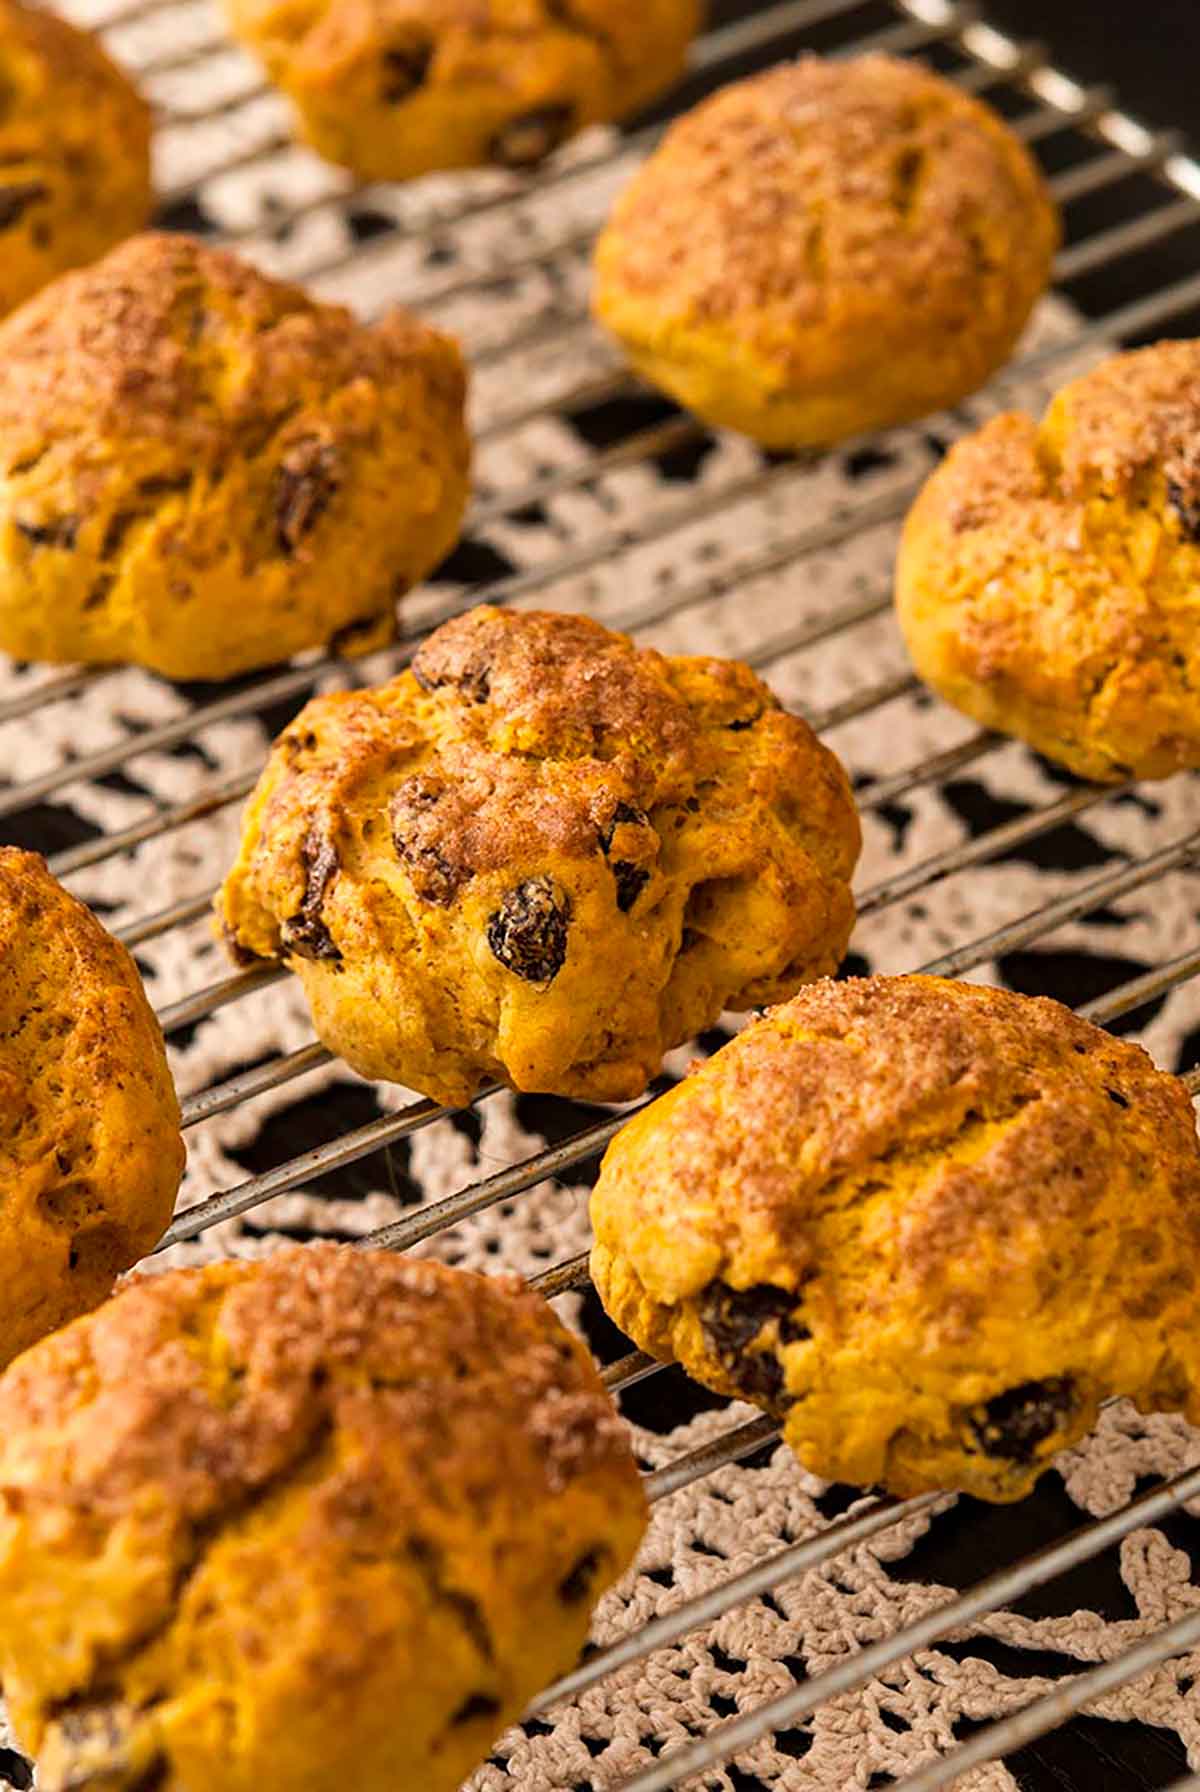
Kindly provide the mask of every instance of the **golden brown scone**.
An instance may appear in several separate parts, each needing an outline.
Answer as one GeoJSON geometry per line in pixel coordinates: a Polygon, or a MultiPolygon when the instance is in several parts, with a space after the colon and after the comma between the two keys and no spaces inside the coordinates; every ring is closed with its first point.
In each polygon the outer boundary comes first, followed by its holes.
{"type": "Polygon", "coordinates": [[[0,1366],[57,1326],[94,1306],[109,1293],[117,1276],[153,1247],[170,1220],[184,1162],[178,1102],[165,1057],[162,1036],[132,958],[86,907],[57,884],[39,855],[0,847],[0,1334],[0,1366]]]}
{"type": "Polygon", "coordinates": [[[452,1792],[536,1691],[574,1664],[595,1600],[629,1565],[644,1527],[645,1502],[627,1436],[583,1347],[522,1284],[343,1246],[286,1247],[259,1263],[228,1263],[136,1280],[104,1307],[34,1348],[0,1380],[0,1669],[17,1738],[37,1759],[41,1792],[199,1792],[324,1792],[343,1783],[375,1792],[452,1792]]]}
{"type": "Polygon", "coordinates": [[[639,108],[677,79],[699,24],[700,0],[224,0],[231,29],[263,61],[269,75],[293,102],[300,131],[320,154],[370,180],[404,180],[435,170],[487,165],[513,169],[531,168],[584,126],[621,117],[639,108]]]}
{"type": "Polygon", "coordinates": [[[926,484],[905,525],[895,582],[899,617],[917,670],[944,698],[987,726],[1015,735],[1082,776],[1101,781],[1166,776],[1200,761],[1200,342],[1179,340],[1115,356],[1059,391],[1040,424],[1022,413],[1001,415],[955,447],[926,484]]]}
{"type": "Polygon", "coordinates": [[[302,977],[319,1037],[363,1075],[401,1082],[447,1103],[462,1103],[491,1077],[521,1088],[607,1101],[636,1096],[658,1070],[663,1052],[715,1020],[724,1007],[745,1008],[779,998],[840,962],[854,919],[848,881],[861,845],[858,818],[842,766],[747,668],[733,661],[663,656],[580,616],[479,608],[443,626],[421,647],[411,669],[386,686],[315,699],[281,736],[245,815],[241,853],[218,898],[218,912],[235,955],[282,959],[302,977]]]}
{"type": "Polygon", "coordinates": [[[11,310],[64,270],[92,261],[145,224],[152,205],[150,158],[151,120],[148,106],[92,36],[50,12],[12,0],[0,0],[0,315],[11,310]]]}
{"type": "Polygon", "coordinates": [[[922,976],[818,983],[752,1026],[621,1132],[608,1151],[593,1198],[595,1283],[610,1315],[643,1349],[680,1362],[704,1385],[750,1399],[782,1419],[785,1438],[808,1468],[825,1478],[907,1494],[944,1487],[1003,1502],[1023,1496],[1056,1452],[1085,1435],[1107,1397],[1128,1394],[1142,1407],[1200,1410],[1194,1364],[1200,1316],[1200,1151],[1188,1095],[1138,1047],[1114,1039],[1053,1002],[922,976]]]}
{"type": "Polygon", "coordinates": [[[1058,237],[1057,216],[1035,163],[1002,120],[983,104],[916,64],[874,55],[842,62],[805,58],[723,88],[674,125],[618,201],[596,251],[594,309],[599,320],[620,340],[635,368],[705,420],[738,430],[776,449],[823,445],[950,406],[978,387],[1006,360],[1047,280],[1058,237]]]}
{"type": "Polygon", "coordinates": [[[469,449],[463,418],[464,373],[457,345],[397,309],[373,327],[259,273],[229,254],[177,235],[149,234],[133,239],[92,268],[63,277],[0,326],[0,648],[25,659],[139,663],[173,678],[223,678],[320,644],[357,652],[391,639],[397,597],[435,566],[457,536],[467,492],[469,449]]]}

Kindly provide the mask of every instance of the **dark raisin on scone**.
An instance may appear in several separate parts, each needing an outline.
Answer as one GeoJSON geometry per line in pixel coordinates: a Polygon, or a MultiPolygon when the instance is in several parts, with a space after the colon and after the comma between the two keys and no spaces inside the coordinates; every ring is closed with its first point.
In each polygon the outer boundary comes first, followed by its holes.
{"type": "Polygon", "coordinates": [[[135,1280],[102,1309],[43,1342],[0,1378],[0,1670],[17,1739],[36,1759],[42,1792],[175,1792],[211,1785],[247,1792],[325,1792],[332,1785],[453,1792],[536,1691],[575,1662],[596,1599],[628,1566],[644,1528],[645,1502],[627,1435],[582,1344],[521,1284],[382,1253],[321,1245],[280,1249],[260,1263],[232,1262],[135,1280]]]}
{"type": "Polygon", "coordinates": [[[15,0],[0,0],[0,315],[9,312],[65,270],[91,262],[144,225],[152,207],[150,155],[151,109],[93,36],[50,11],[15,0]]]}
{"type": "Polygon", "coordinates": [[[461,1102],[492,1077],[529,1089],[607,1100],[637,1095],[658,1069],[664,1052],[732,1009],[776,1000],[840,963],[854,918],[849,881],[860,847],[859,821],[841,764],[747,667],[727,660],[661,656],[583,617],[483,607],[440,628],[391,684],[315,699],[281,736],[245,816],[241,854],[217,900],[221,923],[236,952],[286,961],[303,981],[320,1038],[363,1074],[401,1082],[447,1102],[461,1102]]]}
{"type": "Polygon", "coordinates": [[[1022,1497],[1056,1452],[1082,1438],[1105,1399],[1125,1394],[1147,1409],[1200,1409],[1194,1349],[1200,1315],[1200,1148],[1187,1092],[1135,1045],[1117,1040],[1052,1001],[916,975],[817,983],[769,1013],[630,1122],[609,1147],[593,1197],[593,1277],[609,1314],[635,1342],[721,1392],[752,1400],[782,1420],[785,1438],[806,1466],[825,1478],[907,1494],[949,1488],[1000,1502],[1022,1497]]]}
{"type": "Polygon", "coordinates": [[[897,567],[898,616],[918,671],[943,697],[988,727],[1013,734],[1085,778],[1106,781],[1165,776],[1200,765],[1200,651],[1195,595],[1200,583],[1200,341],[1168,341],[1112,357],[1060,389],[1040,422],[1017,412],[996,417],[953,448],[920,494],[905,525],[897,567]]]}
{"type": "Polygon", "coordinates": [[[298,288],[267,278],[229,253],[181,236],[151,233],[133,239],[92,267],[63,277],[0,326],[0,649],[29,660],[139,663],[173,678],[219,679],[322,645],[360,653],[393,637],[397,599],[434,567],[456,539],[469,485],[464,372],[457,344],[396,309],[367,326],[339,306],[315,303],[298,288]]]}
{"type": "Polygon", "coordinates": [[[403,180],[439,169],[485,166],[521,171],[533,168],[582,128],[633,113],[676,80],[700,21],[700,0],[299,0],[225,0],[231,30],[256,54],[293,105],[299,130],[319,153],[371,180],[403,180]]]}
{"type": "Polygon", "coordinates": [[[184,1160],[179,1108],[159,1028],[132,958],[85,906],[61,887],[37,854],[0,847],[0,1287],[0,1366],[57,1326],[103,1301],[118,1275],[151,1250],[170,1221],[184,1160]]]}

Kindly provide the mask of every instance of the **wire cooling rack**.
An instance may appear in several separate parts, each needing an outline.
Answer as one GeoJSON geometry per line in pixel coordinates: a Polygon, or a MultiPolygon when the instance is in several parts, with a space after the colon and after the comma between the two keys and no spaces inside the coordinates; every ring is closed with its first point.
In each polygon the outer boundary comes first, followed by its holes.
{"type": "MultiPolygon", "coordinates": [[[[370,306],[400,297],[452,327],[465,314],[480,409],[477,431],[487,466],[503,468],[477,496],[468,533],[497,535],[620,476],[702,454],[708,432],[667,405],[650,403],[585,322],[585,254],[612,190],[662,129],[660,115],[624,133],[590,133],[532,182],[492,173],[394,190],[360,187],[290,147],[285,115],[249,65],[223,41],[204,0],[98,0],[84,16],[139,73],[159,104],[162,221],[235,241],[266,267],[370,306]],[[538,461],[538,432],[550,419],[602,419],[568,465],[538,461]],[[269,166],[275,178],[248,201],[237,176],[269,166]]],[[[519,570],[483,553],[409,603],[401,646],[359,667],[318,657],[225,687],[175,688],[175,707],[128,712],[128,674],[85,670],[21,672],[0,697],[0,728],[62,712],[58,750],[0,785],[0,825],[14,838],[54,847],[61,802],[117,790],[137,807],[136,767],[155,755],[193,751],[242,719],[263,718],[272,729],[313,692],[397,670],[427,628],[470,603],[555,598],[594,571],[613,573],[603,620],[625,628],[697,627],[711,605],[769,575],[800,573],[872,534],[894,531],[926,468],[870,443],[852,444],[842,462],[871,475],[832,505],[812,465],[745,454],[720,477],[578,534],[519,570]],[[663,578],[634,604],[622,599],[625,569],[652,548],[669,558],[694,526],[758,500],[776,501],[786,520],[759,540],[751,529],[736,559],[693,577],[663,578]],[[83,699],[112,715],[108,739],[73,738],[71,705],[83,699]]],[[[1161,281],[1162,259],[1200,221],[1200,166],[1117,109],[1106,91],[1086,90],[952,0],[786,0],[714,28],[698,43],[679,105],[720,81],[804,47],[920,53],[966,89],[993,99],[1044,158],[1069,227],[1056,270],[1059,287],[1092,312],[1064,306],[1006,377],[1057,379],[1084,354],[1183,328],[1200,302],[1200,273],[1161,281]],[[1110,301],[1099,308],[1091,297],[1097,279],[1110,301]]],[[[784,1730],[967,1621],[996,1610],[1200,1496],[1199,1466],[995,1573],[765,1703],[740,1711],[623,1783],[623,1792],[661,1792],[784,1730]]],[[[537,1714],[938,1503],[875,1499],[594,1653],[535,1703],[537,1714]]],[[[1188,825],[1024,912],[950,943],[918,968],[956,976],[979,971],[1195,864],[1200,827],[1188,825]]],[[[1200,1646],[1200,1613],[1190,1610],[1113,1658],[1077,1675],[902,1779],[903,1792],[934,1792],[970,1769],[1015,1750],[1156,1664],[1200,1646]]],[[[1140,800],[1137,790],[1063,782],[1057,795],[911,862],[858,892],[861,915],[879,915],[1112,805],[1140,800]]],[[[434,1125],[444,1111],[420,1099],[324,1141],[181,1209],[161,1249],[178,1246],[434,1125]]],[[[555,1145],[365,1233],[364,1242],[403,1250],[592,1162],[627,1115],[564,1108],[555,1145]]],[[[219,760],[181,800],[158,799],[119,824],[90,830],[49,852],[59,877],[95,874],[238,803],[258,776],[257,752],[232,773],[219,760]]],[[[774,605],[746,604],[739,651],[764,672],[827,652],[888,611],[888,589],[871,585],[775,628],[774,605]]],[[[303,1079],[328,1061],[311,1039],[190,1092],[182,1105],[189,1130],[303,1079]]],[[[951,742],[859,786],[863,810],[885,818],[916,793],[945,785],[1002,748],[993,734],[961,731],[951,742]]],[[[115,930],[134,949],[179,939],[185,961],[222,867],[199,861],[191,890],[122,920],[115,930]]],[[[254,1003],[284,973],[263,967],[213,977],[159,1007],[165,1033],[177,1042],[233,1004],[254,1003]]],[[[651,1471],[647,1491],[657,1501],[771,1444],[776,1427],[757,1417],[651,1471]]],[[[1080,1010],[1103,1026],[1132,1017],[1200,972],[1200,930],[1194,943],[1098,995],[1080,1010]]],[[[807,709],[814,726],[830,734],[858,723],[886,728],[889,706],[914,697],[917,682],[898,664],[883,677],[807,709]]],[[[574,1253],[533,1279],[549,1298],[586,1285],[586,1256],[574,1253]]],[[[660,1371],[636,1351],[607,1364],[604,1380],[617,1397],[660,1371]]],[[[898,434],[931,456],[975,415],[969,411],[898,434]]]]}

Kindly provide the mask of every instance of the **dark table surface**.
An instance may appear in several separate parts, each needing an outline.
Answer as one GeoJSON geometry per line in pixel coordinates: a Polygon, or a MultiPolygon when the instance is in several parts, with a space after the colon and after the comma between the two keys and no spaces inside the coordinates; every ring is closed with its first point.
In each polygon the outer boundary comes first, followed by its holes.
{"type": "Polygon", "coordinates": [[[1099,82],[1118,85],[1123,106],[1150,125],[1186,130],[1195,148],[1200,146],[1200,0],[1049,0],[986,0],[984,10],[990,22],[1014,35],[1044,41],[1059,66],[1087,83],[1099,82]]]}

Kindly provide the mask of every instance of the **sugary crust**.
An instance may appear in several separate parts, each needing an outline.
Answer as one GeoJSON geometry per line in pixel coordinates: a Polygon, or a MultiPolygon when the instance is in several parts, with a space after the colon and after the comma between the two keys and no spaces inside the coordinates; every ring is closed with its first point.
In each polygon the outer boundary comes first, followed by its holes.
{"type": "Polygon", "coordinates": [[[451,1792],[534,1691],[575,1659],[594,1599],[629,1563],[644,1524],[644,1502],[626,1435],[581,1344],[522,1285],[377,1253],[319,1245],[283,1249],[259,1264],[229,1263],[135,1281],[98,1313],[43,1342],[0,1380],[0,1662],[15,1724],[49,1789],[199,1786],[317,1791],[344,1774],[358,1784],[451,1792]]]}
{"type": "Polygon", "coordinates": [[[225,0],[231,28],[260,58],[294,104],[303,133],[319,152],[371,179],[406,179],[436,169],[483,165],[530,167],[583,127],[631,113],[675,81],[699,24],[700,0],[225,0]]]}
{"type": "Polygon", "coordinates": [[[64,270],[92,260],[144,224],[152,205],[150,162],[151,117],[149,107],[93,37],[52,13],[14,0],[0,0],[0,315],[11,310],[64,270]]]}
{"type": "Polygon", "coordinates": [[[781,447],[823,443],[944,407],[976,388],[1006,359],[1048,277],[1059,228],[1044,182],[1024,147],[990,109],[914,63],[872,56],[832,63],[808,57],[723,88],[678,122],[621,196],[596,251],[595,311],[642,371],[703,416],[781,447]]]}
{"type": "Polygon", "coordinates": [[[0,850],[0,1257],[0,1365],[66,1320],[94,1306],[110,1292],[116,1276],[152,1248],[169,1221],[184,1162],[179,1110],[159,1030],[131,956],[53,879],[40,856],[5,847],[0,850]]]}
{"type": "Polygon", "coordinates": [[[906,523],[896,576],[899,617],[918,670],[941,694],[984,724],[1015,734],[1087,778],[1160,777],[1200,763],[1200,379],[1200,343],[1165,342],[1112,358],[1060,391],[1040,424],[1018,413],[997,418],[955,448],[925,486],[906,523]]]}
{"type": "Polygon", "coordinates": [[[492,1076],[525,1088],[615,1100],[638,1093],[658,1068],[663,1052],[732,1007],[776,999],[840,961],[854,917],[849,881],[861,841],[844,771],[803,722],[787,714],[750,670],[733,662],[660,656],[582,617],[479,609],[443,627],[419,652],[411,670],[382,688],[316,699],[281,736],[245,817],[241,854],[217,902],[222,924],[236,949],[261,958],[283,957],[303,980],[320,1037],[357,1068],[459,1103],[492,1076]]]}
{"type": "Polygon", "coordinates": [[[815,985],[769,1014],[622,1130],[607,1154],[593,1198],[595,1281],[610,1315],[643,1347],[681,1362],[703,1383],[758,1400],[784,1417],[786,1439],[814,1472],[858,1485],[881,1484],[901,1494],[947,1486],[999,1501],[1021,1497],[1053,1454],[1087,1432],[1103,1399],[1122,1393],[1150,1406],[1196,1406],[1197,1251],[1200,1246],[1200,1148],[1186,1091],[1139,1050],[1084,1023],[1056,1003],[934,978],[873,978],[815,985]]]}
{"type": "Polygon", "coordinates": [[[133,239],[94,267],[63,277],[0,328],[0,643],[28,659],[135,660],[174,677],[222,677],[360,628],[360,647],[392,633],[396,597],[434,566],[456,536],[467,490],[469,447],[463,419],[465,376],[457,345],[398,310],[365,327],[341,307],[314,304],[297,288],[267,279],[226,252],[174,235],[149,234],[133,239]],[[354,578],[330,577],[331,557],[354,565],[354,578]]]}

